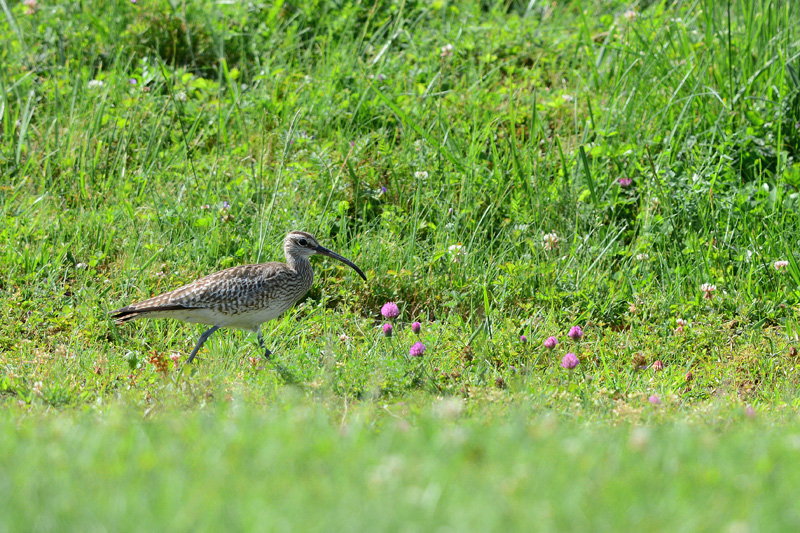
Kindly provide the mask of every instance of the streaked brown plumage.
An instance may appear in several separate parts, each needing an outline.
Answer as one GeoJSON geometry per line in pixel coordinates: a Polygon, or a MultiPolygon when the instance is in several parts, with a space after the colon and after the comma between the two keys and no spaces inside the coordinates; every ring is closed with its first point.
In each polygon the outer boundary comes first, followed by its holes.
{"type": "Polygon", "coordinates": [[[286,263],[275,262],[245,265],[230,268],[208,275],[180,288],[116,310],[111,313],[118,324],[141,318],[172,318],[188,322],[205,324],[213,326],[201,335],[187,362],[191,362],[203,344],[212,333],[222,327],[245,329],[256,332],[267,359],[271,353],[264,345],[260,327],[263,323],[278,317],[304,296],[313,283],[314,273],[308,257],[315,254],[327,255],[343,262],[352,268],[366,281],[366,276],[356,265],[340,255],[319,245],[311,234],[299,231],[292,231],[285,237],[284,244],[286,263]]]}

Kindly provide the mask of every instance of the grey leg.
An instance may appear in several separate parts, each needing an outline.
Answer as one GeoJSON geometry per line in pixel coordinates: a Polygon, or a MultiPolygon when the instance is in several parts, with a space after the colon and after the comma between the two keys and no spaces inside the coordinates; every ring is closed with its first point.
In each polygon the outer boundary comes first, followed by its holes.
{"type": "Polygon", "coordinates": [[[213,326],[202,334],[193,350],[190,354],[186,362],[187,363],[191,363],[195,357],[199,350],[206,341],[220,326],[213,326]]]}
{"type": "Polygon", "coordinates": [[[298,383],[298,380],[282,365],[278,361],[271,358],[272,352],[264,346],[265,345],[260,327],[256,330],[260,346],[264,351],[266,360],[271,362],[275,367],[279,374],[286,382],[291,384],[298,383]]]}
{"type": "Polygon", "coordinates": [[[265,347],[265,345],[260,327],[257,331],[259,344],[262,349],[264,350],[266,359],[269,360],[271,355],[271,351],[265,347]]]}

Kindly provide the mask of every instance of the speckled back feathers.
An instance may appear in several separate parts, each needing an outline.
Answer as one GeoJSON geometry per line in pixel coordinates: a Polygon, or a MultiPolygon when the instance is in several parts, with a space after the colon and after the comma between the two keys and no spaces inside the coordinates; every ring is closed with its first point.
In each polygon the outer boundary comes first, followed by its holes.
{"type": "Polygon", "coordinates": [[[285,263],[275,262],[237,266],[208,275],[180,288],[116,310],[112,314],[120,323],[155,312],[161,313],[194,309],[207,309],[223,315],[236,315],[265,309],[276,305],[282,308],[287,308],[303,297],[313,283],[313,272],[307,260],[308,269],[300,268],[296,272],[285,263]]]}

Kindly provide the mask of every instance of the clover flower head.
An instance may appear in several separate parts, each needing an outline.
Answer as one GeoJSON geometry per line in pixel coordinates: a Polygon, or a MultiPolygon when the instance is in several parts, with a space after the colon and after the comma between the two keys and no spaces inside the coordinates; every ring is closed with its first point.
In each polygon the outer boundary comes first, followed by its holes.
{"type": "Polygon", "coordinates": [[[713,293],[718,289],[714,284],[705,283],[700,286],[700,290],[704,292],[704,299],[709,299],[709,300],[713,298],[713,293]]]}
{"type": "Polygon", "coordinates": [[[463,246],[461,243],[457,243],[448,247],[448,252],[452,257],[451,261],[454,263],[460,263],[460,258],[465,255],[465,251],[463,250],[463,246]]]}
{"type": "Polygon", "coordinates": [[[579,360],[575,354],[570,352],[565,355],[562,359],[561,364],[562,368],[570,370],[574,368],[579,364],[579,360]]]}
{"type": "Polygon", "coordinates": [[[412,345],[409,351],[409,355],[413,357],[421,357],[424,353],[426,349],[425,345],[419,341],[412,345]]]}
{"type": "Polygon", "coordinates": [[[556,233],[552,232],[553,233],[548,233],[543,235],[543,245],[546,250],[554,250],[558,245],[560,239],[556,233]]]}
{"type": "Polygon", "coordinates": [[[381,309],[381,313],[384,318],[390,319],[398,317],[400,313],[399,309],[395,302],[390,301],[384,304],[381,309]]]}

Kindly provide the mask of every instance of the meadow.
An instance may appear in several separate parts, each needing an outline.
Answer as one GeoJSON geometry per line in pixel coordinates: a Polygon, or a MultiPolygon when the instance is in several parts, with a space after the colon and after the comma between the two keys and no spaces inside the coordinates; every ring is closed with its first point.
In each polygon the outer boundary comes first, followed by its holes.
{"type": "Polygon", "coordinates": [[[791,466],[800,456],[800,254],[800,7],[790,0],[672,1],[537,0],[523,1],[314,0],[294,2],[0,0],[0,531],[107,530],[434,531],[601,531],[796,530],[800,525],[800,472],[791,466]],[[314,257],[315,284],[302,302],[262,329],[275,361],[264,360],[254,334],[224,329],[209,339],[192,365],[182,366],[203,328],[167,319],[115,325],[108,312],[230,266],[283,259],[282,240],[290,230],[305,230],[364,270],[367,283],[339,262],[314,257]],[[398,317],[381,314],[387,301],[397,304],[398,317]]]}

